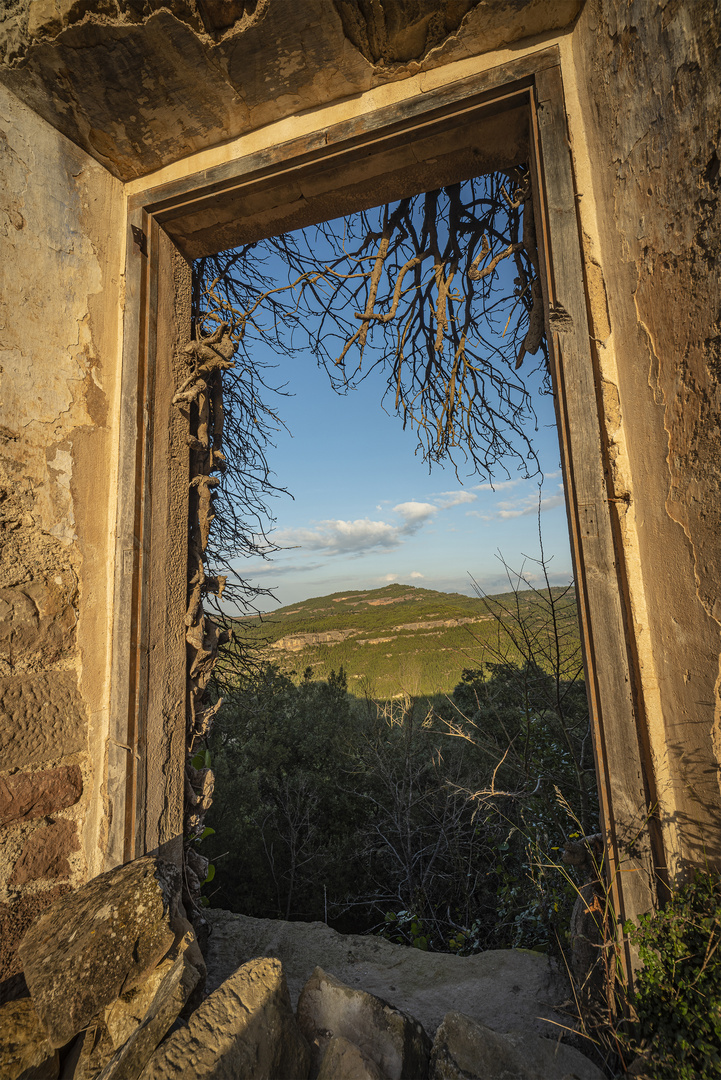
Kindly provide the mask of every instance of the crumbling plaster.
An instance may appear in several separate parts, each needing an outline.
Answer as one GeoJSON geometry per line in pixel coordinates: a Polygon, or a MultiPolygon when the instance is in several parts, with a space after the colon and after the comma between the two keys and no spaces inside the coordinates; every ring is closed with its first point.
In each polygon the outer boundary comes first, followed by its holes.
{"type": "Polygon", "coordinates": [[[304,0],[301,4],[277,0],[122,0],[14,0],[0,17],[0,79],[42,116],[122,179],[145,175],[167,163],[298,112],[364,92],[368,89],[567,26],[577,16],[582,0],[442,0],[304,0]]]}
{"type": "Polygon", "coordinates": [[[0,658],[0,778],[12,806],[18,783],[27,787],[38,769],[51,780],[46,814],[23,811],[4,827],[0,869],[0,930],[9,948],[17,920],[10,910],[21,894],[36,912],[57,893],[58,882],[72,887],[99,871],[98,843],[105,815],[101,789],[107,721],[107,664],[113,467],[119,291],[120,244],[124,231],[120,182],[0,86],[0,139],[3,181],[0,209],[0,370],[2,409],[0,436],[0,614],[3,619],[0,658]],[[80,767],[81,788],[69,796],[55,767],[80,767]]]}

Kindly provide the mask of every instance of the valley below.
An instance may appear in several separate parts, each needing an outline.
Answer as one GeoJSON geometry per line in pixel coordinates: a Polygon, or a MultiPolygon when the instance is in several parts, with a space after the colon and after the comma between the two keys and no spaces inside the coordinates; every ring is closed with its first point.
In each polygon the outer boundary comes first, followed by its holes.
{"type": "MultiPolygon", "coordinates": [[[[336,593],[303,601],[262,616],[237,619],[238,631],[260,649],[262,658],[299,675],[309,669],[313,680],[327,679],[331,672],[344,668],[352,694],[386,700],[400,695],[426,696],[451,693],[465,669],[519,659],[517,628],[522,622],[529,633],[548,633],[547,593],[545,600],[532,590],[499,594],[483,598],[396,584],[378,589],[336,593]]],[[[558,587],[550,591],[559,599],[560,616],[575,614],[575,591],[558,587]]],[[[576,630],[567,645],[579,646],[576,630]]]]}

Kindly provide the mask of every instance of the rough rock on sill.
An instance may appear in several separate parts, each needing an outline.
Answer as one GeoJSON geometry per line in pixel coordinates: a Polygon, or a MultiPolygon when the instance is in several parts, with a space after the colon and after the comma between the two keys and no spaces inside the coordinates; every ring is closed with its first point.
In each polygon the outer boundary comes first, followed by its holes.
{"type": "Polygon", "coordinates": [[[242,964],[259,956],[275,957],[281,960],[294,1010],[303,987],[317,965],[347,984],[379,997],[419,1020],[431,1038],[449,1010],[461,1012],[497,1031],[520,1031],[548,1037],[558,1034],[554,1023],[566,1024],[568,1019],[555,1011],[552,1005],[561,1003],[567,994],[564,982],[545,956],[524,950],[494,950],[468,957],[425,953],[369,936],[341,935],[322,923],[298,923],[257,919],[209,908],[206,913],[212,927],[207,957],[208,972],[207,993],[214,990],[242,964]]]}

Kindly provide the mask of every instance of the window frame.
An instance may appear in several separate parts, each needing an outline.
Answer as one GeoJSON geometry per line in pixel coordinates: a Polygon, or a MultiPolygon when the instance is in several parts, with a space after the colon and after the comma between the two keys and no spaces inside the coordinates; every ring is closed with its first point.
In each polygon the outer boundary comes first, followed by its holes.
{"type": "MultiPolygon", "coordinates": [[[[167,541],[161,525],[153,520],[152,470],[172,452],[166,406],[171,354],[189,328],[189,315],[178,316],[178,303],[168,303],[163,291],[173,287],[172,259],[185,260],[400,197],[422,181],[424,190],[467,177],[474,162],[479,172],[505,167],[524,141],[532,176],[554,395],[598,781],[611,899],[620,922],[650,908],[655,902],[655,873],[665,860],[648,811],[655,803],[624,562],[605,437],[596,347],[589,332],[583,258],[558,46],[554,46],[243,157],[230,150],[224,162],[147,188],[128,198],[120,431],[120,450],[111,690],[111,749],[107,787],[113,808],[108,849],[108,866],[175,842],[182,813],[184,761],[178,761],[179,717],[165,759],[155,745],[170,721],[153,716],[152,685],[170,679],[178,695],[178,672],[185,664],[184,650],[150,648],[154,606],[167,602],[167,571],[156,550],[167,541]],[[161,788],[166,805],[149,822],[148,799],[161,788]],[[369,203],[358,177],[378,177],[369,203]]],[[[186,609],[171,614],[175,624],[186,609]]]]}

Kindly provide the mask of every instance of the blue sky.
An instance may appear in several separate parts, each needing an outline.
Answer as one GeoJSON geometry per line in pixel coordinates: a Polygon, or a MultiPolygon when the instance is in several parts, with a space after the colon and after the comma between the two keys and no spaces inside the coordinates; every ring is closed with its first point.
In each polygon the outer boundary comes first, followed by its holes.
{"type": "MultiPolygon", "coordinates": [[[[275,378],[292,396],[274,401],[291,433],[279,431],[268,457],[277,482],[295,497],[280,496],[270,504],[277,523],[271,538],[285,549],[267,561],[252,559],[237,567],[245,578],[274,591],[281,606],[341,590],[376,588],[392,582],[471,594],[471,574],[487,592],[507,590],[508,582],[497,552],[515,569],[522,567],[524,556],[538,557],[538,478],[526,481],[512,472],[509,480],[502,473],[494,484],[461,474],[461,484],[451,466],[429,468],[415,452],[415,436],[381,408],[382,378],[369,378],[343,397],[332,391],[326,371],[318,369],[311,355],[278,358],[275,378]]],[[[539,429],[533,438],[544,473],[542,489],[542,524],[544,548],[554,583],[566,583],[572,573],[552,401],[549,396],[533,394],[539,429]]],[[[539,569],[529,562],[526,567],[531,576],[539,569]]],[[[263,609],[272,610],[274,605],[264,598],[263,609]]]]}

